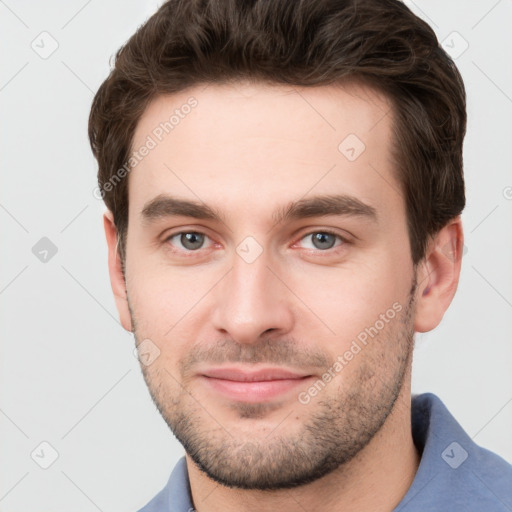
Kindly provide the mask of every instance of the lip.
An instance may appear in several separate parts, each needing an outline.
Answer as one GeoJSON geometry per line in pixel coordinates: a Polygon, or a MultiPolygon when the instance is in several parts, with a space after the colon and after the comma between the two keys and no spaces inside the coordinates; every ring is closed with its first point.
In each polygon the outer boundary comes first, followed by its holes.
{"type": "Polygon", "coordinates": [[[281,368],[264,368],[257,370],[248,370],[237,368],[212,368],[201,372],[200,376],[202,381],[212,390],[232,400],[255,403],[267,401],[289,392],[299,386],[303,386],[306,380],[313,376],[281,368]]]}

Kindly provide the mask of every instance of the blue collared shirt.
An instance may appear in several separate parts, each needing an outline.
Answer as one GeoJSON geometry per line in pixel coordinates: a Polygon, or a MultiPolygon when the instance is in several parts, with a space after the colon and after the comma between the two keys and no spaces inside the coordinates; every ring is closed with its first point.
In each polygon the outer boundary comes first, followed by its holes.
{"type": "MultiPolygon", "coordinates": [[[[475,444],[435,394],[426,393],[412,397],[411,419],[413,439],[418,450],[422,453],[420,465],[410,488],[393,512],[437,512],[441,511],[488,512],[512,512],[512,466],[496,454],[475,444]]],[[[193,512],[193,508],[185,456],[176,465],[165,488],[138,512],[193,512]]]]}

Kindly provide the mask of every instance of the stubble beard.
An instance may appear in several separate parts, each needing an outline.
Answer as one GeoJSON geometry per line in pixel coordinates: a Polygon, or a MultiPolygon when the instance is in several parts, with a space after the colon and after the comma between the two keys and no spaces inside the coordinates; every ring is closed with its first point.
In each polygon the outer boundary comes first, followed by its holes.
{"type": "MultiPolygon", "coordinates": [[[[176,378],[165,368],[141,365],[144,377],[153,401],[169,427],[195,464],[212,480],[228,487],[250,490],[270,490],[287,489],[308,484],[348,464],[378,433],[393,410],[411,365],[414,340],[414,281],[408,303],[379,336],[371,341],[354,359],[360,361],[350,380],[337,385],[335,377],[307,406],[298,403],[289,415],[310,409],[310,413],[298,428],[288,429],[286,420],[271,433],[259,436],[255,431],[241,436],[225,427],[215,419],[215,411],[210,404],[200,404],[186,388],[187,379],[182,365],[181,378],[176,378]]],[[[233,342],[226,343],[230,357],[227,361],[280,363],[286,356],[278,347],[287,346],[279,341],[266,340],[261,346],[233,346],[233,342]],[[282,358],[264,357],[271,354],[282,354],[282,358]]],[[[280,402],[250,403],[234,402],[229,408],[238,415],[240,425],[247,420],[253,421],[280,407],[280,402]]],[[[134,313],[130,308],[137,345],[143,338],[137,331],[134,313]]]]}

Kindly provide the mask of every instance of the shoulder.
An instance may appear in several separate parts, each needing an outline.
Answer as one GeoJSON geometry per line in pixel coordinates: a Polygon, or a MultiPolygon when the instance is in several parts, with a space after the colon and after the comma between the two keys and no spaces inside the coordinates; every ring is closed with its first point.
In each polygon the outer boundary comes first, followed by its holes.
{"type": "Polygon", "coordinates": [[[165,488],[157,494],[154,498],[137,512],[167,512],[169,509],[168,493],[166,488],[165,488]]]}
{"type": "Polygon", "coordinates": [[[177,463],[174,468],[165,487],[152,499],[142,508],[137,512],[189,512],[193,511],[190,490],[186,461],[185,457],[182,457],[177,463]]]}
{"type": "Polygon", "coordinates": [[[477,512],[485,511],[508,512],[512,511],[512,465],[496,454],[478,445],[471,439],[437,396],[430,392],[412,397],[412,429],[415,443],[422,454],[420,465],[413,483],[406,495],[395,510],[402,512],[420,511],[424,512],[448,509],[452,511],[477,512]]]}

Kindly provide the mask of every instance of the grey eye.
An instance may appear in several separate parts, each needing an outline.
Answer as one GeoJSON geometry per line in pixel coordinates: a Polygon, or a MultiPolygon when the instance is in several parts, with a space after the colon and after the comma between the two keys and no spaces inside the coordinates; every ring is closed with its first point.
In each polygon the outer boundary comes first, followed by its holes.
{"type": "Polygon", "coordinates": [[[200,233],[192,232],[187,233],[182,233],[176,236],[180,236],[180,242],[184,248],[191,250],[196,250],[201,248],[204,243],[205,235],[200,233]]]}
{"type": "Polygon", "coordinates": [[[345,243],[345,239],[341,236],[337,234],[326,231],[320,231],[316,232],[311,232],[302,238],[302,246],[307,249],[314,249],[322,251],[326,251],[342,244],[345,243]]]}
{"type": "Polygon", "coordinates": [[[329,249],[335,246],[337,236],[329,233],[322,232],[318,232],[310,235],[312,239],[313,246],[318,249],[329,249]]]}

